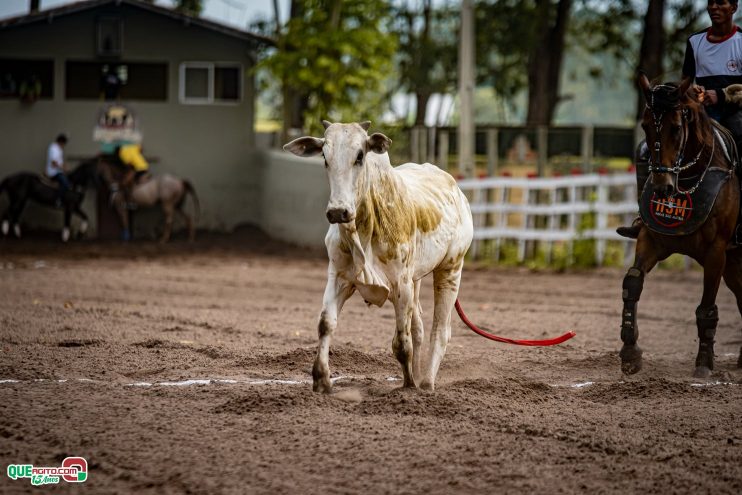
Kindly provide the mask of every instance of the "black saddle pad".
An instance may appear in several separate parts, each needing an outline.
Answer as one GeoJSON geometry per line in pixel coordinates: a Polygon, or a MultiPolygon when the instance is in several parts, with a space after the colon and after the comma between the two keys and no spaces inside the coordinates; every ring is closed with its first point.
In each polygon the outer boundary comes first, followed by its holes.
{"type": "MultiPolygon", "coordinates": [[[[700,186],[692,194],[682,193],[670,198],[660,197],[655,194],[650,180],[645,184],[640,201],[640,214],[643,221],[650,230],[667,235],[687,235],[693,233],[706,221],[721,188],[732,175],[732,171],[715,167],[711,167],[706,173],[700,186]]],[[[679,184],[681,191],[690,189],[698,182],[698,177],[686,179],[681,179],[679,184]]]]}
{"type": "Polygon", "coordinates": [[[42,175],[39,175],[40,182],[44,185],[53,189],[58,189],[60,184],[56,181],[50,178],[44,174],[40,174],[42,175]]]}

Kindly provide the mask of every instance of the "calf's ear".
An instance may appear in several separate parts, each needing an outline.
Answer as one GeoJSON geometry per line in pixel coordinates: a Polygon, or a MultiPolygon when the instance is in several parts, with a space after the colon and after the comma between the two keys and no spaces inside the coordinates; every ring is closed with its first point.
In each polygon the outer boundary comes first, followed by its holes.
{"type": "Polygon", "coordinates": [[[296,155],[302,157],[310,157],[321,153],[324,143],[324,139],[309,137],[300,137],[284,145],[283,149],[296,155]]]}
{"type": "Polygon", "coordinates": [[[367,142],[369,150],[379,154],[382,154],[388,151],[392,143],[392,140],[383,134],[379,133],[375,133],[368,137],[367,142]]]}

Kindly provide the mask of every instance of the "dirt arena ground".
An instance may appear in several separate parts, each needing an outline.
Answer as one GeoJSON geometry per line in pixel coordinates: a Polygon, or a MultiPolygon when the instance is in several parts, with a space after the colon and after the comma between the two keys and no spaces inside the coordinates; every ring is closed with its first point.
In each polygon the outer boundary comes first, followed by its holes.
{"type": "MultiPolygon", "coordinates": [[[[493,343],[473,334],[457,320],[435,393],[399,390],[401,371],[390,351],[393,332],[392,306],[369,310],[356,295],[343,309],[330,360],[336,395],[312,394],[310,373],[326,266],[322,253],[290,249],[250,231],[231,237],[209,236],[190,246],[179,240],[164,248],[147,242],[128,245],[81,242],[62,245],[50,239],[0,241],[0,493],[33,492],[29,479],[10,480],[5,473],[7,464],[58,466],[67,455],[87,458],[90,478],[82,485],[59,484],[42,491],[86,493],[429,493],[742,493],[742,370],[737,369],[742,322],[730,291],[721,288],[716,370],[709,381],[691,378],[696,348],[694,310],[700,298],[702,274],[659,271],[648,276],[639,315],[645,368],[638,376],[622,377],[618,360],[622,270],[611,269],[557,274],[516,269],[467,269],[460,298],[471,319],[511,337],[540,338],[575,329],[578,337],[555,348],[521,348],[493,343]]],[[[425,323],[429,329],[432,301],[429,283],[424,293],[425,323]]]]}

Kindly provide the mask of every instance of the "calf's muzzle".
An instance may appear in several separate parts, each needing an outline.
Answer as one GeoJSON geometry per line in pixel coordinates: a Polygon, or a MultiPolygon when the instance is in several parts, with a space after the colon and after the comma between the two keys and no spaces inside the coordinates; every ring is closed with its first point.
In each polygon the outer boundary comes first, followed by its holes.
{"type": "Polygon", "coordinates": [[[326,212],[327,219],[331,224],[340,223],[348,223],[352,221],[354,217],[348,209],[344,208],[328,208],[326,212]]]}

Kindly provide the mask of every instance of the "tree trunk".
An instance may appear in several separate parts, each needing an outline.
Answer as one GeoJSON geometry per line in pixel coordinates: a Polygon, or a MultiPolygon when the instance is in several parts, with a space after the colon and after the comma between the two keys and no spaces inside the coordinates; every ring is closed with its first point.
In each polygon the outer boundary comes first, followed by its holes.
{"type": "Polygon", "coordinates": [[[425,121],[427,105],[431,95],[426,93],[422,93],[418,92],[416,95],[416,105],[417,103],[415,122],[414,126],[425,126],[425,121]]]}
{"type": "MultiPolygon", "coordinates": [[[[650,0],[647,9],[644,21],[644,26],[638,66],[638,70],[643,70],[646,74],[650,81],[660,76],[664,73],[663,66],[663,62],[665,47],[665,33],[663,23],[663,18],[665,10],[665,0],[650,0]]],[[[644,97],[642,91],[637,91],[638,95],[636,117],[638,121],[642,117],[645,105],[644,97]]]]}
{"type": "MultiPolygon", "coordinates": [[[[290,133],[290,129],[302,129],[304,126],[303,116],[308,104],[308,97],[298,89],[292,87],[284,80],[282,84],[283,116],[283,125],[282,142],[287,142],[291,138],[290,133]]],[[[303,16],[304,12],[303,4],[302,0],[291,0],[289,11],[289,20],[295,18],[303,16]]],[[[279,37],[279,49],[284,50],[288,50],[293,48],[285,46],[281,37],[279,37]]],[[[275,9],[276,17],[278,23],[278,11],[275,9]]]]}
{"type": "Polygon", "coordinates": [[[537,0],[536,11],[540,13],[537,17],[537,31],[538,41],[529,55],[528,68],[529,88],[528,111],[526,121],[526,125],[549,125],[553,119],[556,107],[559,101],[559,85],[565,45],[565,36],[571,10],[572,0],[560,0],[556,6],[552,5],[551,0],[537,0]]]}

